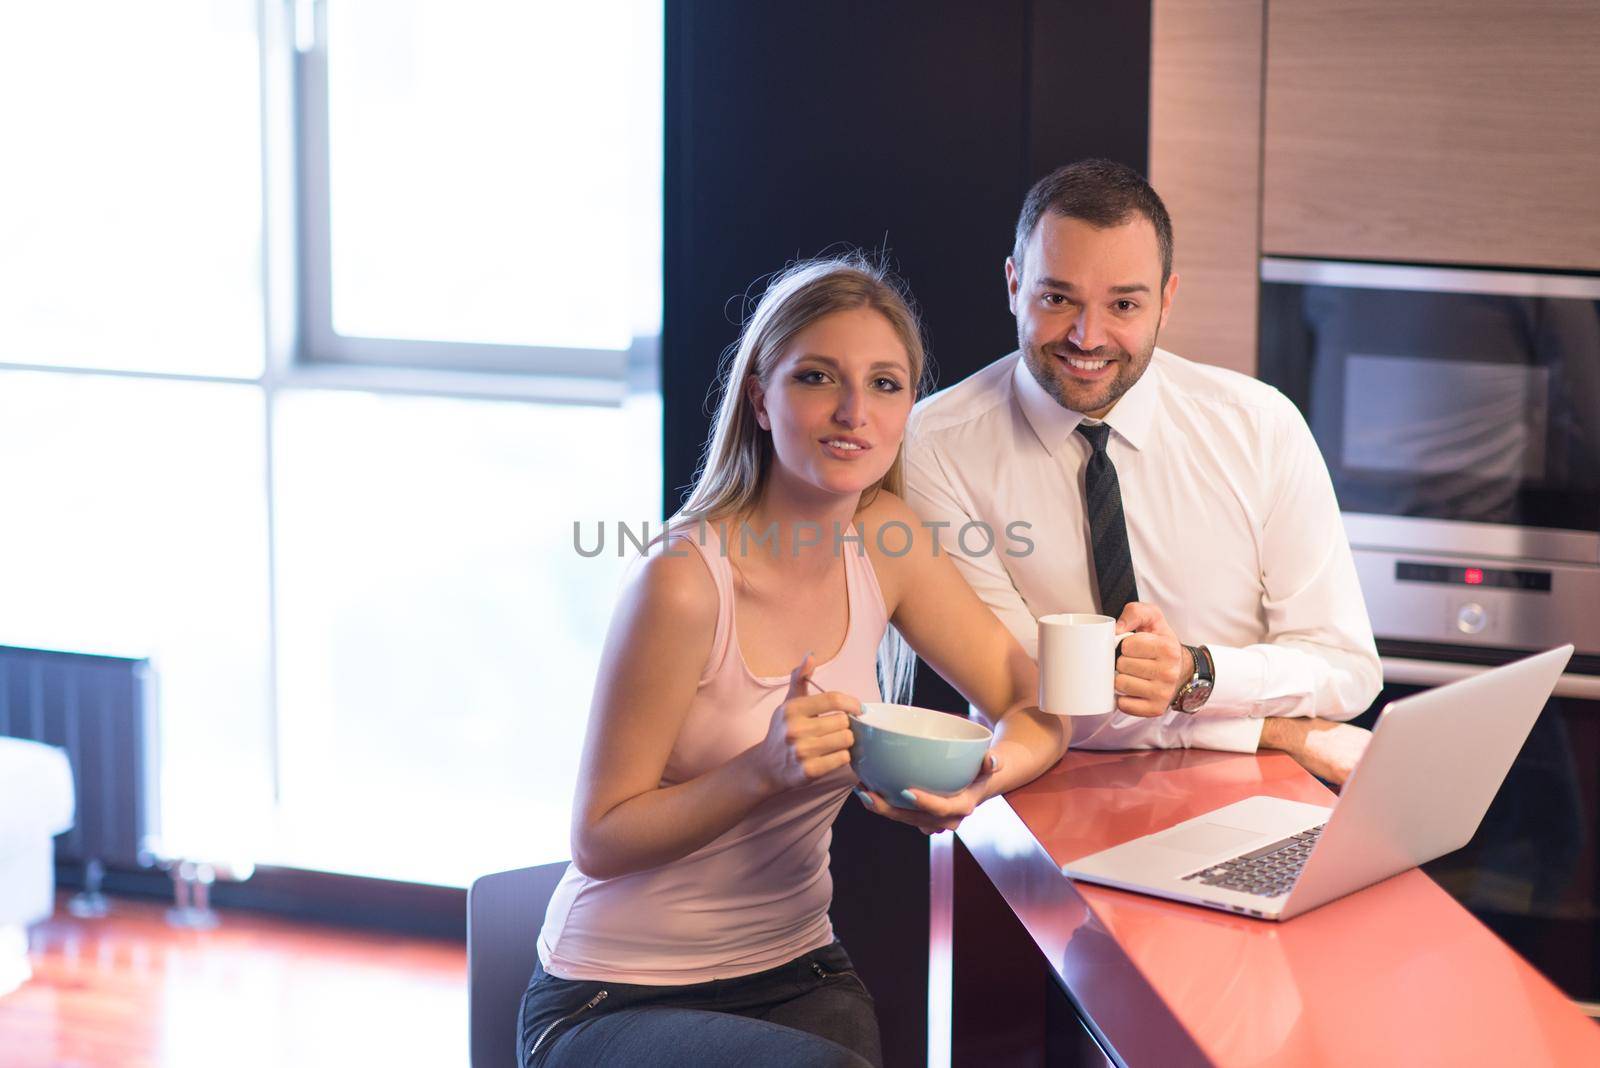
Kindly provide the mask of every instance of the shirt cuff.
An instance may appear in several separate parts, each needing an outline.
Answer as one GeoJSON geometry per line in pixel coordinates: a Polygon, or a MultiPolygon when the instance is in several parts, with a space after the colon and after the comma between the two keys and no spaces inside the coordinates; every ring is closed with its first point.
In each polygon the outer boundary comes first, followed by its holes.
{"type": "Polygon", "coordinates": [[[1207,645],[1214,667],[1213,689],[1207,701],[1194,715],[1201,720],[1245,717],[1249,715],[1257,699],[1265,687],[1265,658],[1256,650],[1207,645]]]}
{"type": "Polygon", "coordinates": [[[1186,716],[1172,727],[1184,747],[1240,753],[1253,753],[1257,752],[1264,720],[1252,717],[1224,717],[1204,718],[1186,716]]]}
{"type": "Polygon", "coordinates": [[[1072,733],[1071,748],[1092,750],[1197,748],[1229,752],[1256,753],[1264,721],[1250,717],[1221,717],[1210,719],[1171,711],[1160,718],[1143,718],[1114,713],[1104,716],[1069,717],[1072,733]]]}

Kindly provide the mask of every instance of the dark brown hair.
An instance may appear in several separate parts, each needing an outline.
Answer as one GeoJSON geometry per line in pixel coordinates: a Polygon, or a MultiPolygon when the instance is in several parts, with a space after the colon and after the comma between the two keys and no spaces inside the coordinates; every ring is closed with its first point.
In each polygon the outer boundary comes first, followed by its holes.
{"type": "Polygon", "coordinates": [[[1020,273],[1026,245],[1046,212],[1063,217],[1079,219],[1097,228],[1107,228],[1124,224],[1134,215],[1140,215],[1149,220],[1154,228],[1162,265],[1162,286],[1171,275],[1173,239],[1170,217],[1162,201],[1144,177],[1130,167],[1106,159],[1087,159],[1060,167],[1038,181],[1027,194],[1017,224],[1012,257],[1020,273]]]}

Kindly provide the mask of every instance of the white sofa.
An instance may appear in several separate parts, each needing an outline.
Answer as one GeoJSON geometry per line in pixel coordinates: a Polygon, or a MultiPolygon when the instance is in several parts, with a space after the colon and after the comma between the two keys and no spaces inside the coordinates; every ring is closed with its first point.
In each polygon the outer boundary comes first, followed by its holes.
{"type": "Polygon", "coordinates": [[[29,978],[26,927],[51,916],[54,904],[54,836],[71,828],[74,820],[74,782],[71,768],[64,750],[30,741],[0,736],[0,996],[8,992],[29,978]]]}

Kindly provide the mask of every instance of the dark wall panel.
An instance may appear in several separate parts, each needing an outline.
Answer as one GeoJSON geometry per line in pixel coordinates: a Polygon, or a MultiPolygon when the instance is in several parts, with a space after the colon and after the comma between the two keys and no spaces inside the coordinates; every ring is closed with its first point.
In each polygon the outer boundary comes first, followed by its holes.
{"type": "Polygon", "coordinates": [[[755,280],[789,263],[844,244],[889,249],[923,307],[934,357],[944,367],[969,371],[1008,349],[1015,334],[1004,305],[1001,267],[1022,190],[1024,25],[1023,4],[824,3],[796,5],[685,2],[668,4],[667,215],[663,349],[669,508],[692,477],[705,426],[702,409],[719,356],[736,338],[743,297],[755,280]]]}
{"type": "MultiPolygon", "coordinates": [[[[1092,156],[1110,158],[1148,174],[1151,22],[1150,3],[1097,3],[1090,0],[1037,0],[1029,5],[1028,143],[1025,162],[1028,185],[1063,163],[1092,156]]],[[[1012,225],[1020,202],[1013,207],[1012,225]]]]}

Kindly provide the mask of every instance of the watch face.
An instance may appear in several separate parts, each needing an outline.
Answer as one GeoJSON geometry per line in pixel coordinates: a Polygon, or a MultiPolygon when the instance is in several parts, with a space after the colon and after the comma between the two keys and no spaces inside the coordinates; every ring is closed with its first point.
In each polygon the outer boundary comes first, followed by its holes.
{"type": "Polygon", "coordinates": [[[1195,712],[1204,705],[1211,692],[1211,683],[1204,679],[1198,679],[1185,687],[1178,703],[1180,710],[1187,713],[1195,712]]]}

